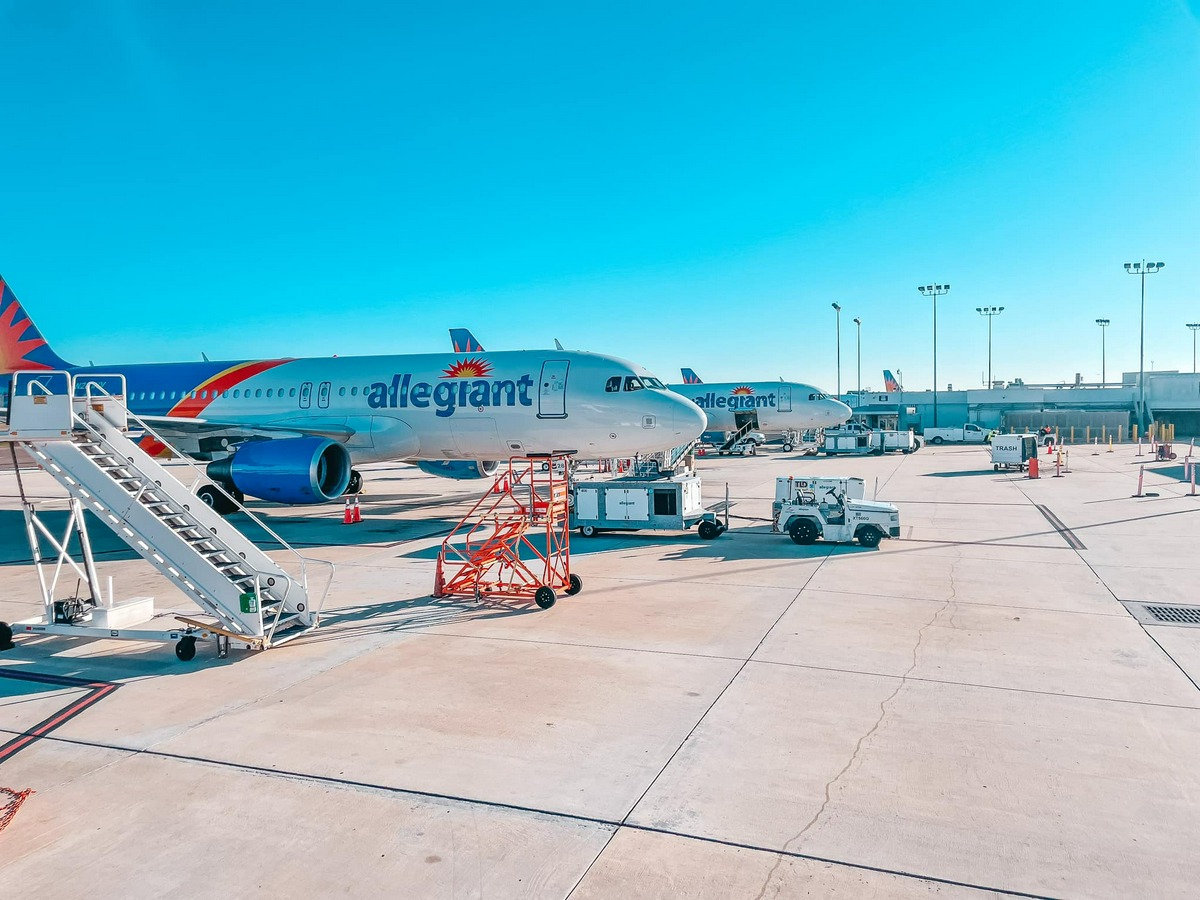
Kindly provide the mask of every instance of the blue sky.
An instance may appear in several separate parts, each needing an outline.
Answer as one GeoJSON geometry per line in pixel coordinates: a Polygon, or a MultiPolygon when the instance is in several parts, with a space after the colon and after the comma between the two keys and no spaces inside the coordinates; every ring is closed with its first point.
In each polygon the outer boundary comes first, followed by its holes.
{"type": "Polygon", "coordinates": [[[533,4],[205,3],[0,0],[5,76],[0,82],[0,269],[62,357],[87,362],[406,352],[448,349],[447,326],[467,324],[490,349],[564,345],[628,356],[674,381],[685,364],[710,380],[786,377],[835,387],[834,300],[843,305],[842,389],[856,386],[853,316],[862,316],[863,387],[880,388],[882,367],[902,370],[909,389],[931,384],[931,309],[915,286],[941,280],[953,288],[938,304],[939,382],[979,386],[986,369],[986,324],[976,306],[1006,306],[994,323],[994,376],[1035,382],[1100,376],[1099,316],[1109,317],[1108,376],[1137,367],[1138,281],[1121,264],[1150,257],[1168,265],[1147,281],[1147,367],[1191,369],[1192,336],[1183,324],[1200,320],[1200,37],[1196,0],[985,4],[965,3],[533,4]]]}

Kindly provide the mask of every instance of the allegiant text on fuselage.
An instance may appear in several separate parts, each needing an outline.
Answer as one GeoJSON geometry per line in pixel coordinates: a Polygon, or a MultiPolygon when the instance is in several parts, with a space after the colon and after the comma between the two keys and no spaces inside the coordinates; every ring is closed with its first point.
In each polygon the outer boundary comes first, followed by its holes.
{"type": "Polygon", "coordinates": [[[774,393],[759,395],[742,395],[720,396],[713,392],[691,398],[696,405],[702,409],[728,409],[733,410],[763,408],[774,408],[776,404],[776,397],[774,393]]]}
{"type": "Polygon", "coordinates": [[[411,374],[394,374],[390,383],[376,382],[371,385],[367,400],[369,406],[374,409],[411,407],[421,409],[433,406],[438,417],[450,417],[458,407],[497,407],[532,406],[530,390],[534,382],[528,373],[515,380],[503,379],[448,379],[435,384],[422,381],[413,383],[411,374]]]}

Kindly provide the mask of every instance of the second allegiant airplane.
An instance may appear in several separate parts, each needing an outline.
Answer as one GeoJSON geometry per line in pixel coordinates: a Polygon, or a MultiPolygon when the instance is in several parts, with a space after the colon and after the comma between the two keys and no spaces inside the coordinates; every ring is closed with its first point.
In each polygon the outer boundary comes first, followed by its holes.
{"type": "MultiPolygon", "coordinates": [[[[451,478],[487,477],[508,456],[574,450],[586,458],[611,458],[668,450],[694,439],[705,427],[705,415],[694,404],[668,391],[644,368],[612,356],[570,351],[524,351],[170,363],[80,367],[64,362],[51,349],[5,282],[0,278],[0,387],[7,398],[14,370],[66,370],[77,376],[91,375],[108,390],[117,389],[102,376],[119,375],[126,379],[128,407],[181,453],[209,462],[208,475],[228,492],[288,503],[325,502],[362,486],[353,464],[392,460],[414,460],[427,472],[451,478]]],[[[223,506],[219,492],[201,493],[208,502],[223,506]]],[[[153,452],[167,449],[146,437],[142,446],[153,452]]]]}

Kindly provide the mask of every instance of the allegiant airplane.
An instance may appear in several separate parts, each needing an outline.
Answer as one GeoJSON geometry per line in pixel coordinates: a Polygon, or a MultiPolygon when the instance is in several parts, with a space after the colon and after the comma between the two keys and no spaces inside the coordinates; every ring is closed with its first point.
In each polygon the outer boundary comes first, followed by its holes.
{"type": "MultiPolygon", "coordinates": [[[[120,381],[102,376],[125,376],[128,408],[181,453],[208,462],[207,475],[228,493],[293,504],[325,502],[362,487],[354,464],[413,459],[425,472],[455,479],[488,477],[509,456],[573,450],[586,458],[615,458],[668,450],[696,438],[705,426],[705,415],[696,405],[669,391],[644,368],[613,356],[571,351],[524,351],[225,361],[76,367],[54,353],[4,280],[0,278],[0,389],[7,398],[15,370],[67,370],[77,377],[91,375],[105,390],[118,391],[120,381]]],[[[230,507],[219,492],[201,489],[200,496],[216,507],[230,507]]],[[[166,454],[170,450],[147,435],[141,443],[148,452],[166,454]]]]}
{"type": "Polygon", "coordinates": [[[787,381],[704,383],[691,368],[681,369],[684,383],[668,385],[670,389],[697,404],[706,413],[709,431],[722,433],[740,430],[748,425],[750,430],[774,433],[832,427],[846,422],[853,413],[849,406],[811,385],[787,381]]]}

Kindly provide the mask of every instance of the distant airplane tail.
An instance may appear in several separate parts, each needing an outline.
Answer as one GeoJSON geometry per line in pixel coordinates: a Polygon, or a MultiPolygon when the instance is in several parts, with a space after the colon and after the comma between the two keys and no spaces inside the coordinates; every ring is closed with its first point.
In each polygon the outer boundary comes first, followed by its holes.
{"type": "Polygon", "coordinates": [[[0,276],[0,373],[9,373],[22,370],[59,369],[75,368],[55,354],[3,278],[0,276]]]}
{"type": "Polygon", "coordinates": [[[890,370],[885,369],[883,372],[886,392],[898,392],[900,389],[900,385],[890,370]]]}
{"type": "Polygon", "coordinates": [[[459,353],[484,352],[484,348],[467,328],[449,328],[452,345],[454,352],[459,353]]]}
{"type": "Polygon", "coordinates": [[[702,382],[698,375],[690,368],[682,368],[681,371],[684,383],[687,384],[700,384],[702,382]]]}

